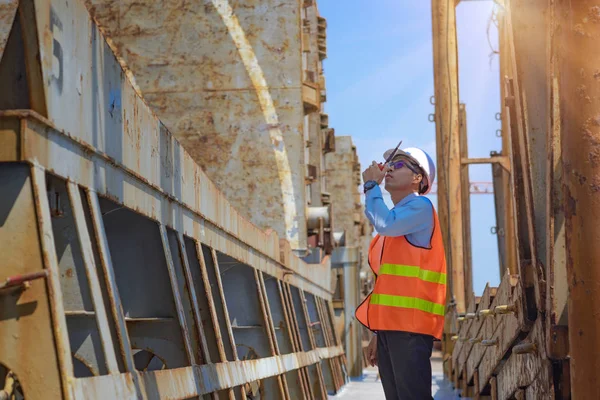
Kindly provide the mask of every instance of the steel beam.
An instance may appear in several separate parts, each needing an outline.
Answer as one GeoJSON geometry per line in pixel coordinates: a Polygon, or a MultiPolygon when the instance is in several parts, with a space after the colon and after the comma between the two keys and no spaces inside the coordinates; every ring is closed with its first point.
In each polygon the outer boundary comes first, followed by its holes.
{"type": "Polygon", "coordinates": [[[600,235],[600,123],[598,115],[600,100],[599,72],[600,54],[597,48],[597,38],[600,34],[600,8],[585,1],[578,2],[562,0],[557,3],[561,9],[557,15],[563,16],[564,21],[559,32],[559,63],[560,73],[559,86],[563,166],[565,198],[566,255],[569,287],[569,327],[572,399],[600,398],[600,389],[597,372],[600,368],[600,312],[600,250],[598,246],[600,235]]]}
{"type": "Polygon", "coordinates": [[[62,293],[60,285],[60,277],[58,269],[58,262],[54,242],[54,237],[47,193],[45,171],[41,168],[34,166],[31,170],[34,197],[40,232],[40,239],[44,268],[48,270],[47,286],[50,299],[50,307],[52,318],[52,323],[55,337],[57,353],[64,398],[68,400],[72,398],[72,394],[68,389],[68,383],[73,374],[73,365],[69,340],[62,293]]]}
{"type": "MultiPolygon", "coordinates": [[[[502,208],[503,213],[499,217],[503,219],[504,233],[504,255],[505,265],[501,265],[500,272],[500,281],[507,270],[510,275],[517,274],[517,249],[513,193],[511,171],[503,170],[498,183],[502,190],[502,196],[495,197],[496,209],[502,208]],[[499,207],[499,203],[503,204],[499,207]]],[[[508,46],[506,42],[506,29],[504,24],[499,24],[498,30],[499,42],[500,85],[501,101],[502,105],[507,97],[507,92],[505,82],[505,77],[509,70],[508,46]]],[[[510,132],[510,123],[507,112],[501,112],[502,149],[501,154],[510,159],[511,150],[512,146],[510,132]]]]}
{"type": "MultiPolygon", "coordinates": [[[[318,363],[320,360],[338,356],[344,352],[341,347],[315,349],[311,351],[294,353],[255,360],[237,361],[223,363],[147,372],[127,373],[117,375],[78,379],[70,381],[69,386],[73,393],[75,399],[138,399],[133,381],[132,375],[137,375],[146,392],[153,395],[160,394],[160,398],[165,398],[181,400],[239,386],[249,381],[257,381],[318,363]]],[[[158,398],[149,396],[148,398],[158,398]]]]}
{"type": "Polygon", "coordinates": [[[347,367],[349,372],[350,377],[362,377],[362,347],[361,326],[354,316],[354,312],[359,305],[360,287],[359,267],[360,261],[359,248],[353,247],[337,247],[332,254],[332,267],[343,267],[344,293],[344,342],[348,363],[347,367]]]}
{"type": "Polygon", "coordinates": [[[506,96],[504,104],[510,123],[512,170],[512,188],[515,203],[518,251],[518,269],[526,295],[524,304],[527,317],[532,323],[538,313],[537,305],[542,304],[539,281],[543,276],[539,263],[534,216],[534,209],[531,168],[530,139],[526,101],[521,88],[518,72],[518,58],[527,56],[517,53],[515,48],[514,27],[512,21],[511,5],[507,2],[504,7],[503,17],[501,21],[503,37],[507,46],[505,55],[508,60],[505,81],[506,96]]]}
{"type": "MultiPolygon", "coordinates": [[[[10,158],[3,158],[2,161],[26,161],[39,164],[43,168],[52,170],[57,175],[90,189],[172,229],[198,239],[219,251],[278,278],[291,273],[288,282],[319,297],[330,298],[330,262],[328,257],[320,264],[307,264],[293,254],[286,241],[268,244],[277,236],[261,231],[239,217],[235,210],[215,190],[208,180],[198,181],[183,179],[184,174],[199,178],[202,173],[191,159],[177,167],[177,176],[164,177],[163,182],[166,186],[183,185],[182,191],[194,196],[190,204],[178,199],[172,194],[151,183],[146,177],[115,161],[110,155],[67,133],[62,132],[49,121],[38,114],[27,110],[0,111],[0,118],[4,121],[20,118],[23,124],[15,139],[28,146],[18,146],[19,151],[10,158]],[[205,207],[220,216],[221,222],[213,221],[201,212],[192,210],[205,207]],[[255,243],[257,237],[262,237],[260,243],[255,243]],[[226,230],[228,225],[232,227],[232,231],[226,230]],[[205,194],[200,200],[200,192],[205,194]]],[[[169,140],[167,133],[155,131],[153,135],[163,136],[164,140],[169,140]]],[[[180,147],[174,140],[164,147],[180,147]]],[[[151,175],[155,173],[148,170],[143,170],[151,175]]]]}
{"type": "Polygon", "coordinates": [[[467,158],[465,155],[460,162],[464,165],[477,164],[500,164],[506,171],[510,172],[511,168],[510,167],[510,160],[508,156],[492,156],[488,158],[467,158]]]}
{"type": "MultiPolygon", "coordinates": [[[[548,6],[549,21],[546,32],[548,45],[547,64],[547,83],[549,87],[549,96],[547,117],[548,143],[548,154],[546,172],[546,205],[547,221],[545,237],[546,241],[546,310],[550,327],[546,331],[546,351],[549,357],[555,360],[561,360],[562,368],[558,370],[562,380],[569,380],[568,373],[563,372],[569,369],[568,354],[568,282],[566,254],[564,192],[563,187],[564,183],[562,163],[560,105],[558,69],[558,39],[556,33],[560,25],[560,20],[556,18],[556,8],[553,4],[548,6]]],[[[569,385],[560,384],[563,393],[569,385]]]]}
{"type": "Polygon", "coordinates": [[[472,289],[465,287],[463,244],[463,212],[462,193],[460,189],[461,161],[459,123],[458,70],[457,38],[456,31],[456,17],[454,4],[444,0],[432,0],[433,53],[434,67],[436,137],[437,147],[438,195],[438,209],[447,258],[450,279],[448,285],[449,295],[448,300],[454,298],[458,312],[464,312],[466,295],[472,289]]]}
{"type": "Polygon", "coordinates": [[[108,314],[105,308],[93,253],[92,244],[85,219],[83,205],[79,189],[74,183],[68,182],[67,186],[78,237],[82,251],[85,270],[89,285],[94,307],[96,319],[107,365],[109,374],[115,374],[120,372],[116,358],[114,344],[112,340],[110,329],[107,316],[108,314]]]}
{"type": "Polygon", "coordinates": [[[463,249],[464,269],[465,299],[468,303],[473,295],[473,281],[472,260],[471,221],[469,164],[476,163],[476,159],[468,159],[468,152],[467,116],[465,104],[460,104],[459,111],[459,117],[460,127],[459,131],[460,137],[460,147],[461,163],[460,174],[461,206],[463,210],[462,218],[463,232],[463,249]]]}

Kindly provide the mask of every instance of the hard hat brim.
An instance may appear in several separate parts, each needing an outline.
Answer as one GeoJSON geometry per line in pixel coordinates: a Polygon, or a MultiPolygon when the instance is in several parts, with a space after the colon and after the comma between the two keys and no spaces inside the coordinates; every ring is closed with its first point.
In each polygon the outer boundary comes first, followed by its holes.
{"type": "MultiPolygon", "coordinates": [[[[398,149],[395,154],[394,157],[396,157],[400,155],[405,157],[412,161],[415,164],[420,166],[420,163],[413,157],[409,154],[400,149],[398,149]]],[[[384,154],[384,159],[387,159],[389,156],[394,150],[395,149],[388,149],[384,154]]]]}

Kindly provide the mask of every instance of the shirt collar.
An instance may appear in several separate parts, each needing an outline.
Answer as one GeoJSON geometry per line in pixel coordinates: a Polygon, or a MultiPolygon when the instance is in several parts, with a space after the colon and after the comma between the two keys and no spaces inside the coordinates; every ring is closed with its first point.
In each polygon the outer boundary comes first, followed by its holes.
{"type": "Polygon", "coordinates": [[[413,192],[405,197],[394,206],[394,208],[397,207],[401,206],[405,204],[411,200],[417,197],[417,194],[413,192]]]}

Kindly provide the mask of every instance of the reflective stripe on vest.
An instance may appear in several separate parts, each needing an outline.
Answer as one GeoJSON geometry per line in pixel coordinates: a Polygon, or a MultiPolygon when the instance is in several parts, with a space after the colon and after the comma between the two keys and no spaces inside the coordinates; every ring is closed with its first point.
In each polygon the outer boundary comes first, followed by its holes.
{"type": "Polygon", "coordinates": [[[428,282],[446,285],[446,273],[442,273],[426,270],[424,270],[417,266],[390,264],[387,263],[380,266],[379,275],[390,275],[417,278],[428,282]]]}
{"type": "Polygon", "coordinates": [[[444,316],[445,305],[441,304],[437,304],[429,301],[417,298],[373,293],[371,296],[370,303],[385,306],[409,308],[418,310],[437,315],[444,316]]]}

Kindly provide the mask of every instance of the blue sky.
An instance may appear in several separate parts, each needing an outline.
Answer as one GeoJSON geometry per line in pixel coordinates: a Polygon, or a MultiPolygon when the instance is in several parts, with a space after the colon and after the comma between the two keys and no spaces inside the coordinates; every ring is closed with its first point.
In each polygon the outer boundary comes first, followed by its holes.
{"type": "MultiPolygon", "coordinates": [[[[331,125],[336,131],[336,135],[351,135],[355,144],[363,167],[374,160],[381,161],[383,152],[403,140],[402,147],[417,146],[427,151],[435,158],[435,124],[428,122],[428,115],[435,111],[429,100],[434,93],[433,74],[430,0],[344,0],[318,0],[319,13],[328,20],[327,39],[328,57],[323,64],[327,81],[327,101],[325,108],[331,125]]],[[[492,1],[469,1],[460,3],[457,9],[459,60],[459,83],[460,101],[466,104],[469,153],[469,157],[488,157],[491,150],[501,150],[501,140],[494,135],[500,127],[500,122],[495,120],[495,114],[500,111],[498,56],[490,57],[491,50],[487,33],[488,23],[494,6],[492,1]]],[[[473,256],[473,288],[477,296],[481,294],[488,281],[493,287],[499,284],[497,238],[489,230],[496,224],[493,195],[471,195],[471,220],[473,256]]],[[[487,165],[470,166],[470,181],[491,181],[491,167],[487,165]]],[[[488,31],[491,45],[497,49],[497,31],[493,23],[488,31]]],[[[430,196],[435,204],[437,196],[430,196]]]]}

